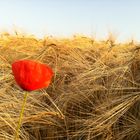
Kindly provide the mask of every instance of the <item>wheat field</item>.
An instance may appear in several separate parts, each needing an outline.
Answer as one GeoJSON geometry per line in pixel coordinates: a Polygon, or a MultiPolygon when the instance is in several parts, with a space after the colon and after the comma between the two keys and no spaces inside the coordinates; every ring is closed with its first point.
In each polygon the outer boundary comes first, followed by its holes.
{"type": "Polygon", "coordinates": [[[140,140],[140,51],[139,53],[140,46],[133,41],[121,43],[117,43],[111,38],[102,41],[98,41],[93,38],[79,36],[75,36],[71,38],[64,39],[60,38],[46,37],[43,39],[38,39],[33,36],[22,35],[17,33],[14,35],[7,33],[2,33],[0,36],[0,140],[13,140],[23,100],[24,92],[15,82],[10,65],[16,60],[23,59],[29,59],[38,61],[46,64],[53,68],[54,76],[49,88],[31,92],[28,95],[27,101],[20,131],[20,139],[23,140],[140,140]]]}

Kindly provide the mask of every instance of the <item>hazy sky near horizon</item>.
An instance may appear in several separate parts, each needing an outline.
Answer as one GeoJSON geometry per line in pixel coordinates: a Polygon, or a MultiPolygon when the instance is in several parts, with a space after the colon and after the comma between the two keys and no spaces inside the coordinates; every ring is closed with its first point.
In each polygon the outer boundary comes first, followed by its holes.
{"type": "Polygon", "coordinates": [[[28,33],[33,34],[39,37],[43,37],[45,35],[60,36],[64,37],[76,34],[82,34],[92,36],[99,38],[103,38],[108,35],[108,31],[112,31],[117,35],[120,40],[124,39],[126,40],[132,37],[137,38],[135,39],[140,40],[140,0],[0,0],[0,29],[1,31],[5,30],[10,31],[16,28],[28,33]]]}

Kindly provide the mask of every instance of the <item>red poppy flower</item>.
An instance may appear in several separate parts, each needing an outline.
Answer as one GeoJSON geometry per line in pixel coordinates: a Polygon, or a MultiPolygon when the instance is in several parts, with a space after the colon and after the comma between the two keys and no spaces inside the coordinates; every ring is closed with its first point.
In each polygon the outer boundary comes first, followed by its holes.
{"type": "Polygon", "coordinates": [[[16,81],[19,86],[23,89],[29,91],[35,90],[43,88],[48,87],[51,81],[52,75],[53,77],[53,72],[51,68],[48,66],[44,64],[39,63],[31,60],[21,60],[14,62],[12,65],[12,70],[16,81]]]}

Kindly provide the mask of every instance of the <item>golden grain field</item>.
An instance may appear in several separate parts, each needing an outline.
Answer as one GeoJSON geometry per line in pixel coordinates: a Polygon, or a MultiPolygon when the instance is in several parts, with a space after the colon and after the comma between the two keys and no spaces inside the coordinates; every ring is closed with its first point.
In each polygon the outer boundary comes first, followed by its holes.
{"type": "Polygon", "coordinates": [[[43,39],[38,39],[32,36],[19,35],[19,34],[12,35],[7,33],[0,34],[0,140],[13,140],[14,137],[23,100],[24,92],[15,82],[11,69],[11,65],[15,60],[26,59],[36,60],[49,65],[54,70],[54,76],[51,85],[46,89],[36,91],[29,93],[27,101],[20,131],[20,139],[23,140],[140,140],[140,50],[139,52],[140,46],[132,41],[121,43],[116,43],[114,40],[108,39],[104,41],[98,41],[88,37],[76,36],[66,39],[47,37],[43,39]]]}

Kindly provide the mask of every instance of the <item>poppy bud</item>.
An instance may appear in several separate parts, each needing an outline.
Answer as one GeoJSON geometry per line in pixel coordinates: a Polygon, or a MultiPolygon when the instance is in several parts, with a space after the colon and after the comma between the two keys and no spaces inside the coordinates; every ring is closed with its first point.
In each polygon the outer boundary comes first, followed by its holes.
{"type": "Polygon", "coordinates": [[[53,77],[53,72],[51,68],[48,66],[44,64],[39,63],[35,61],[29,60],[21,60],[14,62],[12,65],[12,70],[16,81],[19,86],[23,89],[29,91],[31,91],[44,88],[49,86],[49,85],[51,81],[52,75],[53,77]]]}

